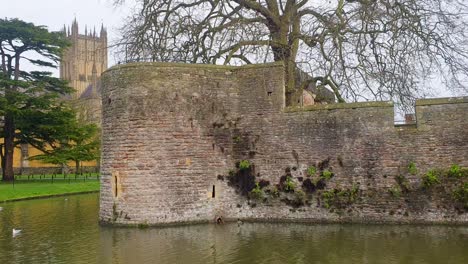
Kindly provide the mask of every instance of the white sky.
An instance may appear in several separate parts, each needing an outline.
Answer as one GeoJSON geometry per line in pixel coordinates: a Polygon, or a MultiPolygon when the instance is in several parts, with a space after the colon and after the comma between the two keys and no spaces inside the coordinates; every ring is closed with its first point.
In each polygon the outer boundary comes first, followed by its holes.
{"type": "MultiPolygon", "coordinates": [[[[70,26],[75,16],[79,24],[80,33],[84,35],[85,25],[87,25],[88,29],[96,27],[96,31],[99,32],[102,23],[107,28],[108,32],[109,43],[118,37],[118,29],[122,24],[123,20],[131,11],[135,4],[135,0],[127,0],[124,6],[116,8],[112,6],[112,0],[0,0],[0,17],[17,18],[27,22],[31,22],[37,25],[42,25],[47,26],[50,31],[57,31],[62,29],[64,25],[70,26]]],[[[112,54],[109,54],[109,66],[115,64],[112,54]]]]}

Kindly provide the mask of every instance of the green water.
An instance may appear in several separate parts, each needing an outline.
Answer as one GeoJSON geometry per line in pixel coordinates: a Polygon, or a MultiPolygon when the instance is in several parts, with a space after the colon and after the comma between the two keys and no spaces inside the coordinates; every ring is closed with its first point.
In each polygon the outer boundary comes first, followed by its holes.
{"type": "Polygon", "coordinates": [[[101,227],[97,224],[98,216],[98,194],[89,194],[0,204],[3,209],[0,213],[0,263],[157,263],[326,263],[468,263],[468,227],[428,226],[358,225],[315,225],[293,224],[250,224],[200,225],[179,227],[142,229],[101,227]],[[20,236],[12,237],[12,228],[21,228],[20,236]]]}

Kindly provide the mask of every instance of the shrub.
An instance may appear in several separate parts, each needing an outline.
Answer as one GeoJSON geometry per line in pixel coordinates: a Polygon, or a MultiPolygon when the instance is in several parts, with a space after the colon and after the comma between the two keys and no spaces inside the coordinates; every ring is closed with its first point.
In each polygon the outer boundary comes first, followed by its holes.
{"type": "Polygon", "coordinates": [[[455,201],[462,203],[465,209],[468,209],[468,183],[464,183],[463,185],[453,191],[452,195],[455,201]]]}
{"type": "Polygon", "coordinates": [[[330,171],[326,169],[323,171],[322,172],[322,178],[326,179],[327,180],[331,179],[333,177],[333,173],[330,171]]]}
{"type": "Polygon", "coordinates": [[[349,203],[353,203],[358,197],[359,193],[359,185],[357,185],[353,184],[352,188],[346,193],[346,196],[348,196],[349,203]]]}
{"type": "Polygon", "coordinates": [[[427,188],[431,187],[436,184],[439,184],[440,182],[439,178],[437,174],[436,170],[429,170],[423,177],[423,183],[422,181],[423,186],[427,188]]]}
{"type": "Polygon", "coordinates": [[[308,177],[309,176],[314,176],[316,174],[316,170],[317,171],[315,166],[310,166],[307,170],[308,177]]]}
{"type": "Polygon", "coordinates": [[[448,172],[448,176],[451,177],[455,177],[459,178],[462,177],[462,170],[460,166],[456,164],[455,164],[451,166],[448,172]]]}
{"type": "Polygon", "coordinates": [[[297,190],[295,193],[295,198],[294,203],[296,206],[300,206],[305,204],[306,196],[305,192],[301,190],[297,190]]]}
{"type": "Polygon", "coordinates": [[[329,207],[330,209],[331,205],[330,203],[334,200],[335,196],[334,190],[330,190],[322,193],[322,196],[324,207],[328,209],[329,207]]]}
{"type": "Polygon", "coordinates": [[[350,189],[334,189],[326,191],[322,193],[323,204],[325,208],[329,209],[332,205],[333,206],[337,208],[344,208],[349,205],[350,205],[355,202],[358,198],[359,194],[359,186],[357,185],[352,185],[354,186],[350,189]]]}
{"type": "Polygon", "coordinates": [[[295,185],[291,178],[292,177],[287,177],[285,182],[284,183],[284,191],[289,192],[293,192],[295,188],[295,185]]]}
{"type": "Polygon", "coordinates": [[[408,192],[410,189],[410,185],[408,180],[405,176],[401,175],[399,175],[395,177],[396,182],[397,182],[403,192],[408,192]]]}
{"type": "Polygon", "coordinates": [[[251,165],[249,161],[247,160],[243,160],[239,162],[239,169],[241,170],[245,170],[249,169],[251,165]]]}
{"type": "Polygon", "coordinates": [[[264,197],[264,193],[262,189],[261,189],[259,184],[257,181],[255,188],[250,191],[249,196],[251,199],[258,200],[262,200],[264,197]]]}
{"type": "Polygon", "coordinates": [[[416,167],[416,164],[414,162],[410,162],[408,165],[408,172],[413,175],[416,175],[418,171],[416,167]]]}
{"type": "Polygon", "coordinates": [[[399,198],[401,195],[402,190],[401,189],[399,186],[394,186],[389,189],[389,193],[394,197],[399,198]]]}
{"type": "Polygon", "coordinates": [[[273,187],[270,191],[272,197],[279,197],[280,195],[280,193],[277,187],[275,187],[277,186],[273,187]]]}

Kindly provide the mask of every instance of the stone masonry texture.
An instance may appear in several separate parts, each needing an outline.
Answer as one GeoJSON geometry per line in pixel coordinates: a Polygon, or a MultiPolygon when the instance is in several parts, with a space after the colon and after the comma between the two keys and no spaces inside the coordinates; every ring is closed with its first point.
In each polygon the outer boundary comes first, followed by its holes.
{"type": "Polygon", "coordinates": [[[156,225],[209,222],[221,216],[225,221],[234,220],[328,222],[375,222],[468,223],[468,211],[456,207],[451,195],[441,186],[425,190],[421,185],[423,175],[432,169],[448,169],[453,163],[468,168],[468,98],[454,98],[419,100],[416,105],[417,125],[394,126],[394,110],[392,102],[374,102],[309,106],[304,108],[285,108],[284,68],[281,63],[235,67],[162,63],[136,63],[113,67],[102,75],[103,138],[102,149],[100,215],[101,222],[124,225],[156,225]],[[253,201],[229,184],[228,177],[240,160],[248,160],[255,170],[256,181],[262,180],[275,187],[288,174],[298,190],[309,177],[316,179],[323,167],[333,172],[334,176],[328,180],[324,189],[313,193],[306,193],[307,202],[301,206],[292,206],[283,200],[253,201]],[[324,206],[323,191],[357,189],[357,198],[343,206],[324,206]],[[317,175],[309,176],[307,170],[312,166],[317,168],[317,175]],[[409,164],[414,164],[418,172],[408,173],[409,164]],[[392,189],[400,188],[401,193],[392,194],[392,189]],[[404,183],[398,183],[397,177],[403,177],[404,183]]]}

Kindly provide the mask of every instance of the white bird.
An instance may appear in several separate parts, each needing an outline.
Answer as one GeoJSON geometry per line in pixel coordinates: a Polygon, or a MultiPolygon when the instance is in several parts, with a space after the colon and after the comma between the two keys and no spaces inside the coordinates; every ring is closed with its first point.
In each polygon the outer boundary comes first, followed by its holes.
{"type": "Polygon", "coordinates": [[[14,238],[16,236],[19,235],[22,230],[18,229],[13,229],[12,232],[14,238]]]}
{"type": "Polygon", "coordinates": [[[3,209],[3,207],[0,207],[0,211],[4,210],[3,209]]]}

